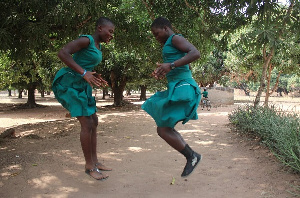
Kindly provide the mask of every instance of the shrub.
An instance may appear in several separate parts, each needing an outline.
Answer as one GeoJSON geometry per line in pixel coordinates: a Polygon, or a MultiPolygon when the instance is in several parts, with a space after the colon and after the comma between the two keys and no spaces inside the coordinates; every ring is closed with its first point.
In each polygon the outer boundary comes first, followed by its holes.
{"type": "Polygon", "coordinates": [[[230,121],[238,130],[243,132],[252,134],[260,137],[262,142],[273,152],[278,159],[286,165],[291,168],[298,173],[300,173],[300,120],[298,115],[294,113],[287,113],[277,110],[273,107],[255,107],[248,105],[243,107],[239,107],[232,112],[229,116],[230,121]]]}

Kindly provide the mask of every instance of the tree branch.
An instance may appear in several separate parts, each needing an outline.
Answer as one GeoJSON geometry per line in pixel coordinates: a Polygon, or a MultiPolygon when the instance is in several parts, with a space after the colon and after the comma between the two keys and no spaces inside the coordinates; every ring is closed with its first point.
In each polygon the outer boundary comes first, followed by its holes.
{"type": "Polygon", "coordinates": [[[149,14],[151,19],[154,20],[155,18],[153,11],[152,12],[151,8],[148,3],[144,0],[143,1],[143,2],[145,5],[149,14]]]}
{"type": "Polygon", "coordinates": [[[203,19],[201,15],[197,10],[196,8],[190,5],[187,1],[188,0],[185,0],[185,3],[187,7],[191,9],[197,13],[201,20],[202,25],[205,27],[205,24],[203,19]]]}
{"type": "Polygon", "coordinates": [[[282,71],[279,71],[278,76],[277,74],[276,82],[270,94],[270,95],[274,93],[275,89],[278,87],[280,75],[281,75],[282,71]]]}
{"type": "Polygon", "coordinates": [[[92,17],[93,16],[88,16],[88,18],[80,23],[76,26],[76,29],[80,29],[81,28],[87,23],[88,23],[88,22],[92,17]]]}

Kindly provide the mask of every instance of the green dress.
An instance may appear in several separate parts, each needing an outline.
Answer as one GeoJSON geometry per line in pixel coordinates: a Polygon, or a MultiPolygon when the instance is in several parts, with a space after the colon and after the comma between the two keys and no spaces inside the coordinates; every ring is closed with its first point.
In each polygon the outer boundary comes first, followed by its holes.
{"type": "MultiPolygon", "coordinates": [[[[97,111],[95,97],[92,96],[92,88],[87,81],[83,79],[80,74],[68,67],[64,67],[58,71],[52,84],[52,89],[54,93],[56,98],[62,105],[65,108],[69,111],[72,117],[85,116],[89,116],[93,114],[97,111]]],[[[74,61],[84,69],[88,71],[92,71],[94,67],[100,63],[102,59],[101,45],[99,43],[99,50],[95,45],[94,38],[90,35],[82,35],[79,37],[85,37],[89,38],[90,42],[89,46],[73,54],[74,61]]]]}
{"type": "MultiPolygon", "coordinates": [[[[167,89],[166,91],[158,92],[145,101],[143,105],[142,104],[142,109],[152,116],[156,123],[158,127],[169,127],[174,128],[177,123],[181,121],[183,125],[190,120],[194,120],[198,119],[197,110],[201,97],[201,92],[197,84],[193,78],[192,79],[192,74],[189,68],[189,65],[185,65],[183,66],[177,67],[169,72],[166,76],[168,81],[167,89]]],[[[185,56],[187,54],[175,48],[172,44],[172,39],[175,34],[172,34],[167,40],[164,46],[162,51],[164,63],[170,63],[175,61],[185,56]]]]}

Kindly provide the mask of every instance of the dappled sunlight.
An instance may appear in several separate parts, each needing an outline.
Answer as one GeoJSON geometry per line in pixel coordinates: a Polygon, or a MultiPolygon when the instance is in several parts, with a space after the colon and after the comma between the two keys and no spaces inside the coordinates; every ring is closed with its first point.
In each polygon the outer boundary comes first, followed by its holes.
{"type": "MultiPolygon", "coordinates": [[[[243,193],[267,188],[267,182],[264,177],[274,179],[274,183],[279,181],[273,175],[269,177],[270,173],[278,174],[278,169],[270,166],[260,167],[264,161],[268,161],[259,151],[239,140],[236,134],[230,131],[226,109],[222,107],[214,108],[210,111],[198,111],[199,119],[190,121],[184,125],[177,124],[176,129],[193,150],[203,155],[203,160],[189,179],[182,179],[180,175],[186,162],[184,156],[165,142],[157,133],[155,121],[146,112],[132,108],[132,104],[128,107],[115,108],[111,106],[99,108],[97,113],[99,120],[97,131],[98,142],[97,151],[99,162],[114,170],[102,172],[110,177],[104,182],[95,180],[85,173],[85,162],[80,143],[80,124],[76,118],[65,118],[66,111],[60,111],[62,118],[53,122],[49,122],[21,125],[15,127],[18,138],[4,139],[0,149],[1,154],[0,185],[3,191],[0,196],[10,193],[8,197],[31,197],[35,198],[52,197],[60,198],[83,197],[148,197],[168,197],[173,193],[175,197],[184,196],[184,193],[197,194],[201,186],[209,192],[218,192],[221,197],[231,197],[231,193],[236,197],[243,197],[243,193]],[[174,186],[170,184],[174,178],[174,186]],[[234,192],[242,192],[235,196],[234,192]]],[[[22,110],[24,120],[28,123],[32,123],[31,114],[26,119],[27,110],[22,110]]],[[[60,108],[43,108],[54,115],[60,108]]],[[[36,114],[38,119],[43,120],[42,113],[48,113],[40,109],[36,114]]],[[[112,99],[109,100],[97,100],[102,104],[97,103],[98,107],[105,103],[112,103],[112,99]]],[[[18,122],[20,113],[18,109],[15,122],[18,122]]],[[[6,116],[0,112],[0,122],[6,116]]],[[[8,112],[8,117],[14,116],[14,112],[8,112]]],[[[133,104],[140,104],[144,101],[138,101],[133,104]]],[[[214,197],[206,194],[203,197],[214,197]]]]}
{"type": "Polygon", "coordinates": [[[204,131],[198,130],[181,130],[179,131],[181,134],[190,133],[195,133],[202,132],[204,131]]]}
{"type": "Polygon", "coordinates": [[[145,101],[138,101],[134,102],[131,103],[138,105],[142,105],[145,101]]]}
{"type": "MultiPolygon", "coordinates": [[[[78,188],[68,187],[58,187],[58,191],[67,193],[74,192],[78,192],[79,189],[78,188]]],[[[64,193],[58,193],[60,194],[56,196],[58,197],[62,197],[60,196],[64,193]]],[[[65,195],[68,197],[66,193],[65,195]]]]}
{"type": "Polygon", "coordinates": [[[20,125],[24,124],[33,123],[31,124],[38,123],[39,123],[47,121],[54,121],[57,119],[48,119],[44,120],[46,119],[29,118],[22,119],[20,118],[0,118],[0,123],[5,123],[5,125],[7,128],[20,125]]]}
{"type": "Polygon", "coordinates": [[[198,113],[199,118],[200,117],[204,116],[202,117],[209,116],[228,116],[229,112],[213,112],[207,113],[209,112],[205,113],[201,112],[202,113],[198,113]]]}
{"type": "Polygon", "coordinates": [[[213,134],[208,132],[206,132],[202,135],[204,135],[212,137],[217,137],[217,134],[213,134]]]}
{"type": "Polygon", "coordinates": [[[137,152],[135,153],[145,151],[149,151],[152,149],[144,149],[140,147],[128,147],[129,152],[130,151],[135,152],[137,152]]]}
{"type": "Polygon", "coordinates": [[[119,162],[122,161],[123,161],[121,157],[122,156],[124,156],[124,154],[122,154],[118,152],[119,153],[115,152],[110,152],[108,153],[102,153],[101,156],[102,157],[106,159],[114,160],[119,162]]]}
{"type": "MultiPolygon", "coordinates": [[[[76,154],[74,151],[66,149],[63,149],[58,151],[56,150],[54,150],[48,153],[47,155],[50,156],[54,156],[60,158],[62,158],[66,160],[75,161],[80,161],[81,158],[82,160],[81,152],[79,157],[77,152],[76,154]]],[[[41,154],[45,155],[44,153],[41,154]]]]}
{"type": "Polygon", "coordinates": [[[211,140],[207,141],[193,141],[197,144],[207,146],[207,145],[211,145],[215,142],[213,141],[209,141],[211,140]]]}
{"type": "Polygon", "coordinates": [[[226,147],[230,147],[233,146],[225,143],[224,143],[218,143],[218,145],[226,147]]]}
{"type": "Polygon", "coordinates": [[[249,161],[249,158],[234,158],[231,160],[236,161],[241,161],[246,162],[244,161],[249,161]]]}
{"type": "MultiPolygon", "coordinates": [[[[48,176],[43,176],[39,178],[35,178],[28,181],[28,184],[33,188],[41,190],[46,190],[50,188],[55,188],[55,193],[51,192],[51,197],[64,198],[66,198],[70,196],[70,193],[75,193],[79,191],[79,188],[72,187],[70,186],[66,186],[58,177],[51,175],[46,175],[48,176]]],[[[45,197],[45,193],[41,193],[41,194],[38,193],[34,195],[36,196],[31,196],[34,197],[38,198],[41,197],[45,197]]]]}
{"type": "Polygon", "coordinates": [[[62,154],[66,154],[69,155],[74,154],[69,150],[61,150],[62,154]]]}
{"type": "Polygon", "coordinates": [[[142,137],[153,137],[153,134],[144,134],[142,135],[140,136],[142,137]]]}
{"type": "Polygon", "coordinates": [[[11,165],[4,168],[3,170],[5,170],[5,172],[2,172],[1,175],[0,173],[1,177],[5,178],[12,177],[19,175],[22,170],[22,168],[20,164],[13,164],[15,165],[11,165]]]}
{"type": "MultiPolygon", "coordinates": [[[[71,169],[67,169],[69,170],[64,170],[64,172],[73,177],[78,177],[79,174],[77,174],[79,173],[71,169]]],[[[81,163],[82,166],[86,165],[84,164],[86,163],[81,163]]]]}
{"type": "Polygon", "coordinates": [[[24,136],[34,133],[35,130],[27,130],[29,131],[24,131],[19,134],[22,136],[24,136]]]}
{"type": "Polygon", "coordinates": [[[28,181],[29,184],[34,188],[44,189],[48,187],[49,185],[50,187],[52,183],[54,183],[58,185],[62,184],[61,183],[61,182],[56,176],[52,175],[46,175],[48,176],[43,176],[39,178],[34,178],[28,181]]]}
{"type": "Polygon", "coordinates": [[[130,112],[120,112],[110,113],[100,112],[102,113],[97,113],[98,119],[99,121],[97,122],[101,123],[108,122],[107,118],[108,119],[110,119],[120,117],[131,117],[133,115],[135,116],[142,115],[135,112],[134,113],[130,112]]]}
{"type": "Polygon", "coordinates": [[[9,148],[7,147],[0,147],[0,150],[7,150],[9,148]]]}

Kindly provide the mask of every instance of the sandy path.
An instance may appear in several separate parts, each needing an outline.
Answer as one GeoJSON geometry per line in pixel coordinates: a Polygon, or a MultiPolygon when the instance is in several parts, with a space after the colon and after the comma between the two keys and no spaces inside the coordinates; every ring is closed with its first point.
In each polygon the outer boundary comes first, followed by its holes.
{"type": "MultiPolygon", "coordinates": [[[[0,120],[6,118],[25,119],[43,115],[45,120],[61,119],[57,121],[40,122],[33,124],[22,124],[16,127],[17,135],[23,135],[22,138],[10,139],[0,142],[0,197],[24,197],[41,198],[48,197],[63,198],[100,197],[157,198],[161,197],[188,198],[200,197],[207,198],[239,198],[292,197],[288,190],[292,190],[292,185],[299,185],[299,175],[294,175],[286,171],[267,150],[254,141],[250,141],[245,137],[241,137],[229,129],[227,115],[235,106],[212,108],[211,112],[199,110],[199,120],[190,122],[185,125],[179,124],[177,128],[182,134],[191,147],[203,155],[203,160],[192,175],[183,180],[180,176],[186,160],[158,137],[153,120],[143,111],[136,107],[131,110],[105,109],[99,109],[98,146],[99,156],[106,165],[112,167],[114,171],[108,172],[109,179],[101,182],[93,180],[84,173],[84,163],[79,140],[79,125],[75,119],[68,119],[64,118],[66,111],[59,106],[52,105],[46,108],[31,110],[1,111],[0,120]],[[170,185],[172,178],[176,178],[174,185],[170,185]],[[36,134],[27,137],[24,136],[29,134],[36,134]]],[[[10,123],[1,121],[2,128],[10,123]]]]}

